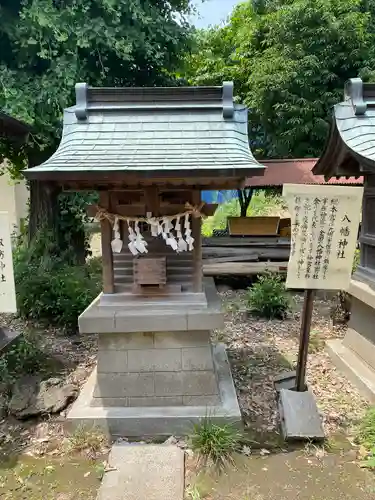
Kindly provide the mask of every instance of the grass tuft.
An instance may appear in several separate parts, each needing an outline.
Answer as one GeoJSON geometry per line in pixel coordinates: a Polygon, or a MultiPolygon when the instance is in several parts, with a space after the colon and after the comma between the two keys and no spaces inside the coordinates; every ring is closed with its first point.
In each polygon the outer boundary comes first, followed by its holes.
{"type": "Polygon", "coordinates": [[[200,423],[194,425],[193,433],[189,436],[192,450],[198,454],[199,461],[205,465],[209,462],[220,469],[230,464],[233,464],[233,454],[240,449],[240,444],[243,437],[241,433],[232,425],[228,424],[220,426],[213,423],[209,417],[205,417],[200,423]]]}
{"type": "Polygon", "coordinates": [[[356,438],[357,443],[369,450],[375,447],[375,406],[373,406],[368,409],[363,419],[359,425],[356,438]]]}
{"type": "Polygon", "coordinates": [[[356,440],[362,447],[366,449],[368,453],[366,459],[361,462],[360,466],[374,470],[375,468],[375,405],[374,407],[369,408],[360,424],[359,425],[356,440]]]}
{"type": "Polygon", "coordinates": [[[97,455],[103,452],[108,445],[108,437],[102,431],[102,430],[94,426],[88,427],[83,425],[78,427],[68,439],[68,451],[71,452],[80,453],[84,452],[90,455],[97,455]]]}
{"type": "Polygon", "coordinates": [[[195,485],[191,486],[188,486],[186,491],[187,497],[190,500],[201,500],[201,494],[198,487],[195,485]]]}

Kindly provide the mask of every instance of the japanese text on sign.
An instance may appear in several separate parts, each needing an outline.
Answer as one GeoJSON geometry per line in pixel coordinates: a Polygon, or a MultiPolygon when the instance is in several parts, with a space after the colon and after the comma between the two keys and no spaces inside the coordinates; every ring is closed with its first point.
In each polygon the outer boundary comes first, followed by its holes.
{"type": "Polygon", "coordinates": [[[17,311],[16,306],[16,299],[14,278],[12,256],[12,252],[10,232],[10,227],[8,215],[6,212],[0,212],[0,312],[5,313],[14,313],[17,311]]]}
{"type": "Polygon", "coordinates": [[[283,191],[283,195],[287,202],[292,221],[291,242],[291,248],[286,287],[300,289],[337,289],[344,290],[349,286],[355,249],[356,248],[363,192],[363,187],[324,186],[285,184],[283,191]]]}

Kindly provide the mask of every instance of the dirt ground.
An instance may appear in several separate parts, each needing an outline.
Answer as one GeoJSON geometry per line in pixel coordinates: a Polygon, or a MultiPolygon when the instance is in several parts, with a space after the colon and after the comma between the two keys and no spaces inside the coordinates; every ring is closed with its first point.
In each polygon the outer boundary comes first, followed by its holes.
{"type": "MultiPolygon", "coordinates": [[[[358,467],[357,449],[351,445],[353,429],[368,405],[358,392],[335,368],[325,350],[325,341],[330,338],[344,336],[345,326],[333,326],[330,316],[331,304],[325,300],[316,299],[307,377],[321,411],[328,442],[341,443],[327,454],[323,449],[286,449],[279,432],[279,422],[273,380],[276,375],[293,367],[297,354],[302,296],[296,295],[292,314],[285,321],[265,321],[250,317],[243,311],[244,292],[227,292],[221,294],[226,312],[225,330],[214,332],[214,341],[226,342],[247,436],[251,443],[237,460],[237,468],[216,477],[206,471],[197,472],[191,464],[191,459],[187,459],[187,498],[215,500],[312,499],[327,500],[350,499],[375,499],[375,492],[372,474],[358,467]]],[[[73,456],[64,452],[62,444],[69,438],[64,429],[65,411],[49,418],[22,422],[9,418],[0,421],[0,498],[17,500],[46,498],[52,500],[94,499],[100,480],[103,458],[101,454],[73,456]]],[[[48,357],[54,360],[56,374],[79,387],[83,385],[96,362],[97,346],[96,336],[68,337],[59,331],[42,329],[40,339],[48,357]]],[[[18,320],[2,317],[13,328],[32,328],[18,320]]]]}
{"type": "Polygon", "coordinates": [[[249,457],[237,456],[236,467],[228,469],[219,475],[213,470],[204,470],[197,474],[191,473],[189,478],[186,499],[197,500],[317,500],[373,500],[375,496],[375,477],[370,473],[358,468],[353,451],[345,452],[343,450],[327,453],[318,448],[314,450],[306,450],[282,451],[262,456],[258,454],[249,457]]]}

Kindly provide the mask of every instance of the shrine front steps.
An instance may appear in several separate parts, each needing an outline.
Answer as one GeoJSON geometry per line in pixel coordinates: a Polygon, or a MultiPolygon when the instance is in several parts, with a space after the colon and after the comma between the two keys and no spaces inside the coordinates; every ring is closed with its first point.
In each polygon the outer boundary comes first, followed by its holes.
{"type": "Polygon", "coordinates": [[[184,452],[176,446],[165,445],[152,445],[130,444],[122,442],[114,444],[108,459],[109,471],[105,473],[96,500],[182,500],[184,496],[184,452]]]}

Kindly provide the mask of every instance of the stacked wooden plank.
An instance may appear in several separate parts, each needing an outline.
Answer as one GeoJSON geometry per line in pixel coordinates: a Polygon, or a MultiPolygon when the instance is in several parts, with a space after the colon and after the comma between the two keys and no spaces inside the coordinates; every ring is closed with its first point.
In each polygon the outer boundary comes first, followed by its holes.
{"type": "Polygon", "coordinates": [[[260,237],[251,236],[247,237],[238,237],[223,236],[219,237],[203,238],[202,242],[203,264],[203,271],[206,276],[211,276],[227,274],[239,274],[246,275],[257,274],[267,269],[271,271],[286,271],[289,258],[290,248],[290,239],[278,236],[260,237]]]}

